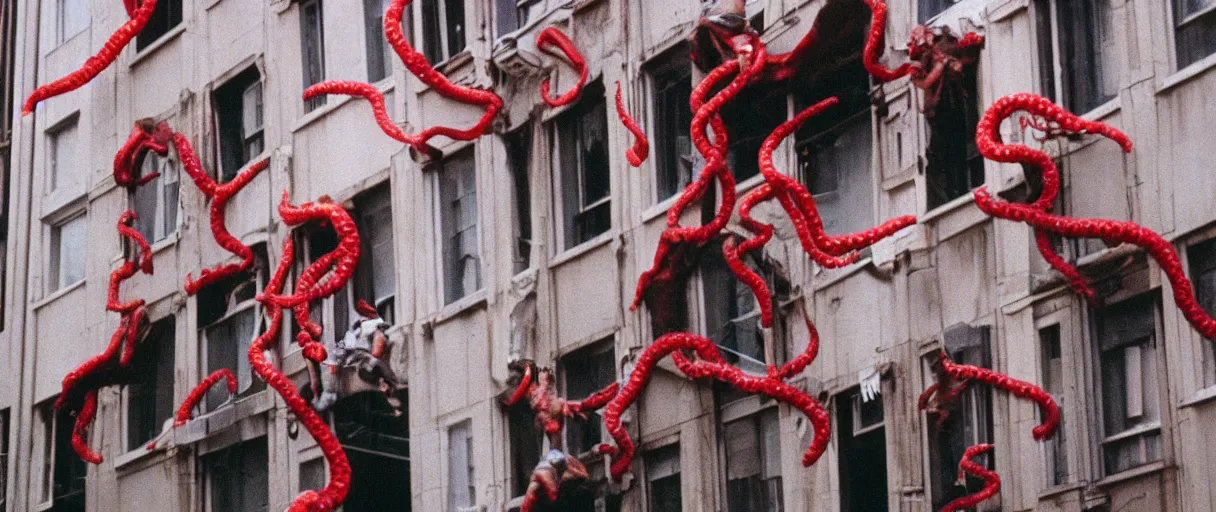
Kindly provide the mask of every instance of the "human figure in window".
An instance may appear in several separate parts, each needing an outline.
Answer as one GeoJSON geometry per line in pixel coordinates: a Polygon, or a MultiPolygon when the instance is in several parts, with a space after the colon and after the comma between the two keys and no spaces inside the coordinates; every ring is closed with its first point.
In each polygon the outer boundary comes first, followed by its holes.
{"type": "Polygon", "coordinates": [[[401,384],[387,360],[388,343],[386,331],[390,325],[381,319],[374,308],[360,300],[356,308],[361,318],[355,321],[342,339],[327,347],[327,358],[318,366],[309,366],[310,383],[301,390],[301,396],[308,400],[318,412],[325,412],[340,399],[364,391],[377,390],[383,393],[390,404],[400,411],[399,400],[394,397],[401,384]],[[319,395],[314,394],[314,389],[319,390],[319,395]]]}

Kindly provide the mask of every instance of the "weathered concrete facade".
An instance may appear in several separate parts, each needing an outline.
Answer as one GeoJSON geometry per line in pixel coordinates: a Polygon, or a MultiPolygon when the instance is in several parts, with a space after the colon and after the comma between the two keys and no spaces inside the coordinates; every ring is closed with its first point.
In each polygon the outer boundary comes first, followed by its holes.
{"type": "MultiPolygon", "coordinates": [[[[531,426],[500,405],[510,361],[523,356],[558,369],[560,389],[576,395],[626,375],[634,357],[654,338],[648,311],[629,309],[638,275],[649,267],[675,191],[699,168],[678,142],[680,90],[699,78],[681,45],[701,12],[698,0],[468,1],[463,5],[419,0],[410,5],[413,39],[454,81],[495,88],[508,104],[493,133],[473,143],[440,143],[444,161],[425,161],[379,132],[364,101],[333,97],[310,109],[299,95],[314,78],[368,80],[386,71],[373,1],[180,0],[180,20],[138,51],[134,45],[87,87],[48,102],[14,123],[9,174],[2,366],[12,378],[0,391],[7,432],[8,510],[71,509],[71,495],[56,505],[61,467],[45,407],[57,395],[63,374],[102,348],[118,319],[103,308],[107,278],[124,253],[113,227],[120,213],[141,201],[112,181],[112,157],[137,118],[164,120],[190,138],[209,169],[229,174],[226,104],[234,87],[241,107],[235,164],[269,158],[271,166],[228,204],[228,227],[273,265],[288,235],[274,208],[285,188],[296,203],[327,195],[354,208],[364,234],[391,218],[389,236],[376,238],[369,296],[392,315],[393,365],[409,379],[409,472],[395,481],[408,488],[414,510],[508,510],[520,503],[520,479],[534,466],[531,426]],[[575,107],[553,110],[541,103],[538,84],[553,74],[556,92],[574,83],[569,67],[535,51],[535,34],[547,26],[562,27],[588,59],[592,84],[575,107]],[[637,170],[623,156],[632,139],[611,110],[615,82],[652,141],[652,158],[637,170]]],[[[809,312],[823,340],[818,360],[794,381],[828,406],[835,431],[827,454],[810,470],[799,464],[812,430],[796,411],[685,379],[671,367],[658,373],[626,420],[640,447],[631,482],[597,489],[608,510],[665,510],[676,490],[682,510],[930,510],[953,493],[956,443],[992,442],[1003,489],[983,510],[1216,510],[1216,449],[1204,436],[1216,423],[1216,365],[1211,344],[1185,324],[1155,264],[1136,251],[1089,242],[1063,244],[1108,298],[1106,308],[1086,305],[1041,260],[1028,227],[987,218],[963,192],[938,205],[928,148],[932,129],[920,112],[922,94],[905,81],[863,88],[859,109],[781,146],[777,166],[809,182],[835,172],[818,197],[831,233],[855,230],[898,215],[915,214],[921,222],[869,251],[853,266],[827,272],[805,259],[787,219],[770,205],[758,208],[758,218],[776,224],[778,236],[759,264],[780,285],[778,325],[767,341],[755,331],[753,308],[720,281],[711,251],[688,290],[689,327],[760,363],[779,362],[807,346],[803,315],[809,312]],[[960,359],[1046,386],[1064,406],[1062,441],[1039,444],[1029,434],[1040,418],[1034,406],[1001,393],[971,392],[943,429],[917,410],[917,397],[931,382],[927,361],[943,346],[960,359]],[[877,373],[882,402],[854,401],[860,379],[877,373]]],[[[941,15],[947,1],[890,0],[886,60],[898,63],[912,27],[925,18],[986,35],[973,99],[982,107],[1011,92],[1044,92],[1127,132],[1138,146],[1130,155],[1091,136],[1042,144],[1063,163],[1063,211],[1072,216],[1132,219],[1174,239],[1207,306],[1216,305],[1206,242],[1216,236],[1216,178],[1207,155],[1216,125],[1216,57],[1182,41],[1190,26],[1213,27],[1212,11],[1182,12],[1169,0],[1102,0],[1095,14],[1072,14],[1062,0],[964,0],[941,15]],[[1092,15],[1092,32],[1075,28],[1092,15]]],[[[132,391],[107,389],[90,440],[107,461],[87,471],[86,510],[282,510],[315,476],[319,448],[296,427],[279,398],[244,373],[242,398],[192,421],[165,451],[147,452],[133,433],[132,391]],[[246,471],[238,506],[212,497],[232,463],[246,471]]],[[[217,342],[239,346],[245,311],[261,316],[253,302],[185,296],[184,278],[230,258],[210,237],[205,199],[183,173],[166,173],[149,187],[179,180],[147,203],[161,225],[153,230],[156,273],[124,284],[123,297],[147,299],[153,322],[167,320],[172,406],[220,359],[217,342]]],[[[59,10],[73,1],[16,0],[15,106],[35,87],[75,69],[127,16],[120,2],[90,1],[83,26],[59,10]]],[[[470,125],[481,112],[449,102],[411,76],[394,56],[380,87],[395,119],[411,128],[470,125]]],[[[756,0],[748,8],[774,53],[792,49],[824,6],[853,0],[756,0]]],[[[819,77],[809,88],[757,97],[729,122],[763,125],[841,87],[819,77]]],[[[982,182],[1018,201],[1032,193],[1020,167],[985,162],[982,182]]],[[[304,363],[287,332],[280,343],[279,364],[302,383],[304,363]]],[[[330,299],[318,309],[328,332],[346,328],[349,305],[330,299]]],[[[1005,139],[1032,141],[1032,133],[1006,123],[1005,139]]],[[[566,438],[586,449],[597,435],[581,429],[566,438]]],[[[843,77],[854,60],[822,64],[843,77]]],[[[684,223],[703,218],[694,205],[684,223]]],[[[741,179],[740,192],[760,181],[741,179]]]]}

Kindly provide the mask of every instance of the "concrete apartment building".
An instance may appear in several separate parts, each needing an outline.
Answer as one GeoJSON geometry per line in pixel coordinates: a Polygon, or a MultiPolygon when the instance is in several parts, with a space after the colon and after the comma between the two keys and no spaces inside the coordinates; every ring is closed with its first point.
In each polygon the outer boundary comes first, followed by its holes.
{"type": "MultiPolygon", "coordinates": [[[[145,32],[90,84],[18,117],[25,94],[82,64],[127,17],[121,1],[5,0],[0,8],[3,142],[3,323],[0,360],[11,385],[0,387],[0,511],[282,511],[301,490],[323,486],[327,472],[319,450],[275,395],[252,375],[243,354],[264,323],[254,295],[264,284],[286,237],[295,236],[304,262],[328,249],[325,232],[287,229],[274,210],[283,189],[295,204],[326,195],[349,206],[364,239],[365,255],[352,285],[316,308],[329,338],[349,325],[355,298],[372,301],[391,323],[392,364],[409,382],[408,429],[359,403],[336,408],[332,420],[356,467],[349,510],[515,510],[543,446],[528,412],[501,406],[510,361],[523,357],[557,369],[561,394],[578,399],[623,376],[654,336],[648,310],[629,311],[638,274],[650,267],[667,208],[700,167],[689,142],[687,96],[701,74],[689,64],[685,40],[701,12],[699,0],[415,0],[407,24],[414,44],[454,82],[496,89],[508,105],[490,134],[472,143],[438,141],[442,159],[424,159],[380,133],[365,102],[335,96],[304,103],[303,87],[324,79],[368,80],[386,93],[391,114],[410,131],[433,125],[470,126],[481,112],[442,98],[406,72],[378,30],[387,0],[163,0],[145,32]],[[147,300],[151,325],[141,347],[142,381],[103,393],[90,442],[107,460],[86,468],[66,444],[72,421],[50,408],[65,373],[102,348],[119,319],[104,310],[107,279],[125,253],[114,223],[130,207],[153,246],[156,273],[125,282],[121,296],[147,300]],[[110,163],[135,120],[161,119],[190,138],[208,170],[224,181],[254,161],[269,158],[271,166],[231,201],[228,228],[258,254],[256,269],[217,293],[184,294],[185,275],[232,259],[210,237],[206,200],[171,157],[148,157],[142,171],[162,174],[133,194],[115,184],[110,163]],[[540,102],[539,83],[552,75],[558,92],[574,83],[570,68],[535,50],[536,33],[550,25],[566,31],[589,61],[591,80],[576,105],[552,110],[540,102]],[[238,372],[241,397],[209,396],[203,414],[171,435],[164,450],[143,450],[195,382],[221,366],[238,372]],[[623,157],[632,141],[610,104],[617,84],[652,142],[652,157],[636,170],[623,157]]],[[[1009,92],[1036,92],[1126,131],[1138,146],[1130,155],[1093,136],[1038,141],[1008,122],[1005,139],[1043,146],[1063,165],[1063,214],[1135,220],[1174,240],[1207,310],[1216,310],[1216,185],[1210,154],[1216,118],[1216,1],[1199,0],[889,0],[886,60],[899,64],[912,27],[923,22],[982,32],[988,41],[964,84],[969,107],[926,121],[922,93],[905,80],[874,87],[858,64],[868,12],[860,0],[752,0],[747,13],[773,52],[789,51],[826,7],[855,19],[807,88],[755,88],[724,112],[732,132],[731,162],[742,192],[758,185],[755,151],[772,128],[811,102],[836,94],[843,104],[795,135],[776,154],[777,165],[814,191],[829,233],[852,232],[898,215],[915,214],[921,221],[841,270],[818,269],[803,255],[788,220],[769,204],[756,214],[777,227],[777,238],[755,262],[776,291],[778,319],[770,335],[758,330],[756,304],[713,250],[704,258],[688,292],[688,330],[712,337],[747,371],[783,361],[807,345],[803,314],[811,314],[823,341],[818,360],[792,382],[825,403],[834,424],[829,450],[812,469],[799,464],[812,432],[804,417],[783,405],[692,380],[663,365],[625,420],[640,448],[627,483],[598,485],[587,509],[635,511],[868,510],[928,511],[980,487],[956,481],[963,447],[991,441],[1003,488],[980,510],[1216,510],[1216,446],[1206,437],[1216,424],[1216,355],[1181,317],[1155,263],[1140,250],[1087,240],[1059,244],[1106,298],[1103,307],[1085,304],[1042,262],[1027,226],[989,219],[976,208],[968,191],[982,184],[1014,201],[1035,194],[1019,166],[984,162],[966,140],[980,110],[1009,92]],[[1029,435],[1040,415],[1032,403],[974,386],[943,424],[917,411],[917,397],[932,381],[928,363],[944,347],[956,359],[1041,384],[1062,404],[1065,419],[1056,440],[1040,444],[1029,435]],[[930,156],[935,134],[956,152],[930,156]],[[862,382],[881,391],[870,401],[858,393],[862,382]]],[[[581,454],[606,438],[595,416],[566,426],[567,450],[581,454]]],[[[302,358],[286,329],[273,360],[298,382],[306,380],[302,358]]],[[[699,223],[708,204],[691,207],[684,223],[699,223]]],[[[606,463],[587,455],[590,471],[602,481],[606,463]]]]}

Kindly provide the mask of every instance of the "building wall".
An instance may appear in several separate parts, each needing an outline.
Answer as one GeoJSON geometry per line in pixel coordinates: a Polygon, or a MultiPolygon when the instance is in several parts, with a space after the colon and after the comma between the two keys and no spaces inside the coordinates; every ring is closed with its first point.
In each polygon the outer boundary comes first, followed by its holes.
{"type": "MultiPolygon", "coordinates": [[[[475,162],[477,289],[457,301],[445,300],[442,169],[380,133],[364,101],[335,97],[308,113],[302,100],[301,4],[287,0],[182,0],[182,23],[146,50],[125,49],[115,64],[76,92],[46,102],[15,125],[11,181],[4,338],[11,349],[0,353],[15,385],[0,389],[0,407],[10,411],[7,505],[13,510],[42,510],[42,420],[36,409],[57,394],[62,375],[102,348],[118,319],[103,309],[108,275],[124,255],[113,225],[130,200],[110,175],[113,155],[137,118],[165,120],[191,139],[209,170],[217,167],[214,91],[242,71],[256,65],[264,88],[264,152],[272,165],[229,203],[226,218],[232,233],[249,245],[263,242],[272,265],[290,231],[273,210],[283,189],[295,204],[326,195],[341,203],[383,183],[392,191],[395,368],[410,381],[411,491],[415,510],[450,510],[452,505],[450,426],[469,421],[474,502],[486,511],[516,507],[507,415],[498,399],[507,387],[508,361],[524,356],[549,367],[585,348],[610,346],[618,380],[654,336],[647,309],[629,310],[637,278],[651,264],[671,199],[658,200],[657,155],[635,170],[622,157],[632,138],[610,110],[614,84],[620,81],[627,105],[654,141],[651,63],[681,43],[701,11],[697,0],[642,2],[611,0],[522,2],[531,14],[521,29],[500,35],[494,1],[465,3],[466,50],[439,67],[455,82],[496,88],[508,105],[490,134],[472,143],[436,141],[445,156],[470,148],[475,162]],[[564,29],[584,55],[607,103],[610,229],[569,250],[561,242],[561,160],[554,151],[564,110],[546,108],[537,94],[541,79],[553,75],[555,92],[567,90],[575,78],[569,67],[535,51],[535,36],[547,25],[564,29]],[[81,210],[87,215],[85,280],[51,292],[52,225],[81,210]],[[533,133],[527,169],[532,237],[525,271],[516,266],[518,216],[505,134],[518,128],[533,133]],[[50,133],[73,119],[77,127],[79,181],[50,191],[50,133]],[[494,65],[513,49],[545,65],[521,77],[494,65]]],[[[846,206],[846,213],[878,220],[916,214],[921,223],[879,244],[848,268],[824,271],[805,259],[788,220],[774,207],[758,207],[756,217],[775,224],[778,235],[764,256],[790,284],[769,352],[795,354],[808,343],[802,314],[811,313],[821,339],[820,357],[792,383],[821,399],[833,416],[833,440],[819,464],[804,469],[799,462],[812,433],[798,411],[753,399],[723,404],[724,394],[663,365],[625,421],[641,447],[631,480],[608,488],[626,510],[648,511],[647,452],[678,442],[683,510],[727,510],[731,467],[723,424],[775,406],[781,497],[786,510],[838,510],[849,483],[841,481],[842,435],[836,428],[863,371],[881,374],[888,507],[900,511],[931,510],[931,441],[938,427],[916,408],[917,395],[930,384],[925,362],[965,326],[988,328],[991,368],[1033,383],[1046,379],[1041,330],[1059,324],[1068,469],[1061,485],[1048,485],[1048,450],[1028,434],[1039,418],[1034,404],[993,392],[991,435],[1003,491],[985,510],[1208,510],[1216,507],[1216,492],[1208,489],[1216,455],[1203,438],[1216,420],[1215,389],[1203,376],[1212,348],[1181,319],[1156,265],[1133,250],[1071,247],[1088,276],[1111,281],[1109,303],[1143,292],[1158,294],[1154,315],[1160,460],[1112,475],[1103,469],[1103,389],[1095,309],[1073,295],[1039,258],[1029,228],[986,218],[967,196],[930,210],[927,195],[929,127],[919,112],[923,95],[904,80],[872,88],[870,176],[873,200],[869,207],[846,206]]],[[[1108,49],[1115,97],[1086,115],[1125,130],[1138,145],[1128,156],[1091,136],[1044,144],[1063,163],[1067,214],[1135,220],[1161,232],[1182,251],[1216,234],[1206,136],[1215,129],[1216,55],[1178,67],[1171,10],[1167,0],[1112,0],[1108,49]]],[[[206,501],[204,457],[244,440],[266,438],[269,510],[283,509],[300,490],[300,465],[320,455],[307,434],[291,439],[293,420],[273,392],[261,391],[192,422],[164,451],[126,450],[128,392],[106,389],[89,441],[107,460],[87,471],[88,510],[202,510],[206,501]]],[[[122,296],[147,299],[153,319],[176,315],[174,401],[179,402],[206,373],[197,317],[206,305],[181,290],[186,275],[233,259],[210,238],[205,197],[182,174],[177,230],[153,247],[156,273],[124,283],[122,296]]],[[[978,69],[978,103],[986,106],[1009,92],[1044,92],[1036,20],[1049,1],[967,0],[936,21],[964,27],[956,12],[973,11],[987,38],[978,69]]],[[[58,2],[18,1],[16,100],[83,62],[127,16],[118,2],[90,1],[88,28],[60,44],[56,37],[58,2]]],[[[431,126],[470,126],[481,113],[438,96],[395,60],[389,78],[380,82],[394,117],[412,131],[431,126]]],[[[369,62],[361,4],[323,1],[325,78],[365,80],[369,62]]],[[[788,52],[808,30],[825,1],[769,0],[762,6],[770,52],[788,52]]],[[[887,61],[896,64],[917,16],[918,1],[890,0],[887,61]]],[[[1025,198],[1027,185],[1021,167],[987,162],[983,174],[990,188],[1025,198]]],[[[711,328],[700,275],[689,290],[690,327],[700,333],[711,328]]],[[[278,363],[299,383],[304,377],[302,356],[284,334],[278,363]]],[[[796,169],[795,144],[785,143],[775,155],[778,169],[796,169]]],[[[420,5],[410,5],[415,42],[425,30],[420,5]]],[[[694,225],[703,213],[694,204],[682,221],[694,225]]],[[[1029,137],[1006,123],[1005,137],[1029,137]]],[[[740,193],[760,183],[754,179],[741,182],[740,193]]]]}

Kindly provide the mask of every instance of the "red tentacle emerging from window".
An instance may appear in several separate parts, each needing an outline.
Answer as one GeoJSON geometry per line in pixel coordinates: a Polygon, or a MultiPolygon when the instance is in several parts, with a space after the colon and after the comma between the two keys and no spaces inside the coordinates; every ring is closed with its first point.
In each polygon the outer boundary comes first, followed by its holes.
{"type": "MultiPolygon", "coordinates": [[[[969,365],[961,365],[953,363],[943,350],[939,357],[939,363],[952,379],[964,383],[977,382],[1007,391],[1020,398],[1032,400],[1041,406],[1044,421],[1033,429],[1032,434],[1036,440],[1049,440],[1058,428],[1060,417],[1059,407],[1050,395],[1037,386],[988,369],[969,365]]],[[[949,401],[960,394],[965,385],[960,385],[950,391],[944,400],[949,401]]],[[[927,398],[923,395],[919,403],[926,404],[927,398]]]]}
{"type": "Polygon", "coordinates": [[[585,60],[572,41],[561,31],[555,27],[547,27],[539,33],[536,40],[536,46],[538,50],[555,57],[560,56],[551,49],[556,46],[579,75],[579,79],[571,89],[557,98],[550,97],[550,79],[546,78],[541,85],[541,94],[544,101],[551,107],[560,107],[574,102],[582,92],[588,78],[588,68],[585,60]]]}
{"type": "Polygon", "coordinates": [[[234,374],[228,368],[222,368],[210,374],[193,389],[177,410],[173,426],[178,427],[185,425],[190,419],[192,409],[199,404],[206,395],[207,391],[218,382],[225,379],[227,380],[227,387],[230,394],[235,395],[238,390],[238,383],[234,374]]]}
{"type": "Polygon", "coordinates": [[[23,116],[31,113],[39,102],[76,90],[94,78],[113,63],[123,48],[142,31],[150,19],[157,4],[157,0],[143,0],[139,6],[132,10],[132,0],[124,0],[130,19],[113,33],[96,55],[89,57],[79,69],[50,83],[36,88],[26,101],[21,112],[23,116]]]}
{"type": "Polygon", "coordinates": [[[148,151],[154,152],[162,156],[166,156],[169,149],[168,145],[172,139],[173,133],[165,121],[154,125],[150,119],[136,122],[127,140],[121,147],[114,160],[113,171],[115,182],[120,186],[130,190],[146,183],[160,175],[157,171],[148,175],[137,177],[138,173],[137,167],[141,164],[148,151]]]}
{"type": "Polygon", "coordinates": [[[645,134],[637,123],[629,114],[624,105],[620,82],[617,82],[617,89],[615,98],[618,115],[624,125],[634,137],[634,144],[626,152],[626,158],[632,167],[640,167],[647,158],[649,153],[649,144],[645,134]]]}
{"type": "Polygon", "coordinates": [[[905,63],[893,70],[885,67],[879,61],[884,51],[885,30],[887,13],[887,6],[885,0],[864,0],[872,13],[871,24],[863,51],[863,64],[866,70],[879,81],[887,82],[899,79],[911,73],[915,66],[911,63],[905,63]]]}
{"type": "Polygon", "coordinates": [[[969,447],[965,452],[960,462],[959,480],[965,479],[965,472],[981,478],[986,482],[984,488],[976,494],[962,497],[952,501],[942,508],[940,512],[955,512],[960,510],[973,509],[980,503],[996,495],[1000,491],[1001,482],[998,474],[971,460],[978,455],[991,452],[995,446],[988,444],[981,444],[969,447]]]}

